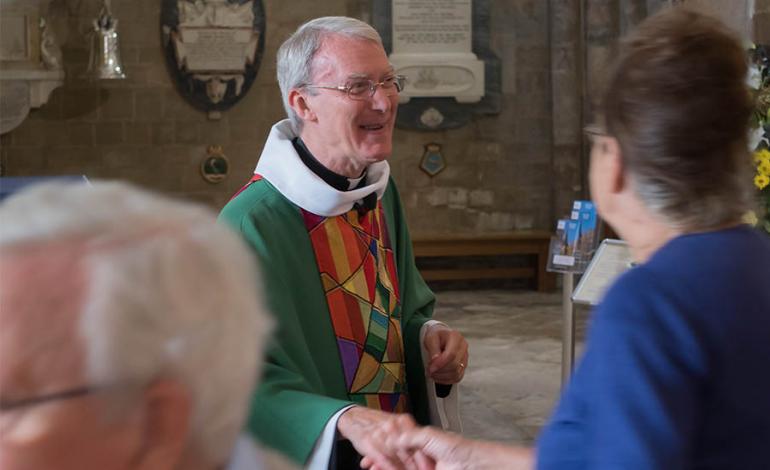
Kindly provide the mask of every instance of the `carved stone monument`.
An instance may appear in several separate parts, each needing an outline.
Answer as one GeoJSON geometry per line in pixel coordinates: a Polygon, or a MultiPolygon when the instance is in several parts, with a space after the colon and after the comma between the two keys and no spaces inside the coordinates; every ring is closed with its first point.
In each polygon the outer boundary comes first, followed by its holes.
{"type": "Polygon", "coordinates": [[[210,117],[217,118],[220,112],[231,107],[244,96],[255,79],[264,48],[264,35],[265,25],[264,10],[261,0],[163,0],[161,18],[163,43],[170,72],[176,81],[180,92],[193,106],[209,113],[210,117]]]}
{"type": "Polygon", "coordinates": [[[460,103],[479,102],[484,94],[484,64],[472,51],[472,0],[392,0],[392,52],[389,57],[397,72],[410,77],[406,87],[400,95],[401,102],[408,102],[411,97],[453,97],[460,103]]]}
{"type": "Polygon", "coordinates": [[[489,45],[490,31],[490,0],[372,0],[372,23],[380,34],[389,57],[397,72],[407,76],[407,84],[400,96],[401,103],[397,117],[397,125],[402,128],[431,131],[458,128],[470,122],[475,114],[499,114],[502,101],[502,70],[499,58],[493,53],[489,45]]]}
{"type": "Polygon", "coordinates": [[[1,0],[0,5],[0,135],[8,132],[22,123],[31,109],[39,107],[46,103],[52,91],[63,83],[65,74],[62,68],[61,52],[52,31],[47,27],[44,16],[47,0],[1,0]]]}

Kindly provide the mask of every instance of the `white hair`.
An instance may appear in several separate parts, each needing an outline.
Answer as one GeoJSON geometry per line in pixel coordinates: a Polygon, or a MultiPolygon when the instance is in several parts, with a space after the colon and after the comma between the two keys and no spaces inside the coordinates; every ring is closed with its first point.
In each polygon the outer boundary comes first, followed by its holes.
{"type": "Polygon", "coordinates": [[[288,99],[289,91],[312,83],[313,68],[315,55],[320,48],[325,38],[331,35],[336,35],[368,41],[372,41],[382,46],[382,41],[378,32],[368,24],[355,18],[336,16],[315,18],[300,26],[280,47],[277,54],[277,78],[281,92],[285,110],[297,134],[301,129],[303,123],[290,106],[288,99]]]}
{"type": "Polygon", "coordinates": [[[239,237],[217,222],[213,213],[199,206],[154,195],[123,183],[96,182],[92,186],[56,183],[40,184],[0,204],[0,249],[73,241],[68,247],[83,247],[88,289],[78,327],[86,348],[86,374],[94,384],[130,383],[145,385],[158,378],[168,378],[183,383],[192,397],[191,446],[202,449],[206,458],[216,465],[226,462],[246,418],[250,399],[259,373],[264,340],[272,325],[263,304],[255,260],[239,237]]]}

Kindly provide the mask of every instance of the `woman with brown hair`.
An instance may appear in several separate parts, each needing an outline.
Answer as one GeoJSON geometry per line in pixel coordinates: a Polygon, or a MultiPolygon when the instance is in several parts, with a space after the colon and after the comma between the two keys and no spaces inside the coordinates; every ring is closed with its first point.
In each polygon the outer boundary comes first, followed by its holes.
{"type": "MultiPolygon", "coordinates": [[[[750,179],[748,175],[747,128],[752,103],[746,86],[747,61],[739,41],[716,20],[684,9],[670,9],[646,20],[623,45],[601,104],[602,125],[592,130],[590,186],[599,213],[629,245],[637,265],[618,279],[594,313],[584,355],[537,447],[536,466],[542,469],[750,469],[770,467],[770,239],[740,222],[750,205],[750,179]]],[[[390,445],[419,449],[444,468],[525,468],[533,464],[527,450],[467,440],[424,428],[390,440],[390,445]]]]}

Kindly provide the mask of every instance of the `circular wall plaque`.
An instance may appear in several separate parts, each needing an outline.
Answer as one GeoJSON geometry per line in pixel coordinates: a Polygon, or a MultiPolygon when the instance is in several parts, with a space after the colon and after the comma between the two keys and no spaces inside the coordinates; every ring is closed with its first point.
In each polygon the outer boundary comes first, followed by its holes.
{"type": "Polygon", "coordinates": [[[264,49],[265,16],[262,0],[162,0],[161,23],[162,44],[169,72],[179,91],[190,104],[205,112],[220,112],[229,109],[245,95],[255,80],[264,49]]]}
{"type": "Polygon", "coordinates": [[[207,148],[207,154],[201,162],[200,170],[203,178],[210,183],[218,183],[224,180],[227,176],[229,172],[229,162],[227,158],[224,154],[221,146],[216,146],[212,145],[207,148]]]}

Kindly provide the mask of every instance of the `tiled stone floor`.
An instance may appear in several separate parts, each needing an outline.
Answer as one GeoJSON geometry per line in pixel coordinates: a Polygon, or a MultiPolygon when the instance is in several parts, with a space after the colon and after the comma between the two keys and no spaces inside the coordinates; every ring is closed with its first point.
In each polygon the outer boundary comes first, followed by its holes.
{"type": "MultiPolygon", "coordinates": [[[[471,291],[440,291],[436,293],[438,299],[434,317],[447,323],[464,334],[470,345],[469,367],[460,388],[461,412],[466,437],[503,441],[516,444],[531,445],[549,417],[560,389],[562,311],[560,293],[540,293],[528,291],[475,290],[471,291]]],[[[586,310],[578,309],[576,325],[578,342],[576,355],[580,353],[587,315],[586,310]]]]}

